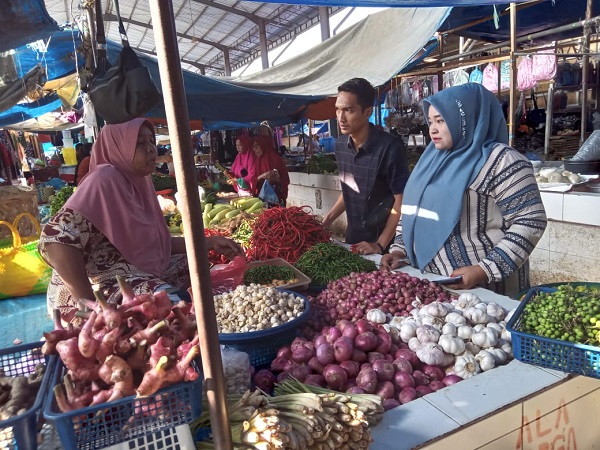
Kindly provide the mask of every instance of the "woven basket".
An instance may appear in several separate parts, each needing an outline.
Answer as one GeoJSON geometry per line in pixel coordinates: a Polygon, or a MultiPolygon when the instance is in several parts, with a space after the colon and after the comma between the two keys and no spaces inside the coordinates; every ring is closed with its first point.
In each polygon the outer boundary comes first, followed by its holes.
{"type": "MultiPolygon", "coordinates": [[[[17,216],[22,213],[30,213],[39,223],[39,212],[37,195],[37,191],[31,187],[19,186],[4,186],[0,188],[0,221],[4,221],[12,223],[17,216]]],[[[30,221],[20,221],[17,226],[18,231],[21,237],[37,236],[37,231],[30,221]]],[[[0,240],[11,238],[10,231],[4,227],[0,227],[0,240]]]]}

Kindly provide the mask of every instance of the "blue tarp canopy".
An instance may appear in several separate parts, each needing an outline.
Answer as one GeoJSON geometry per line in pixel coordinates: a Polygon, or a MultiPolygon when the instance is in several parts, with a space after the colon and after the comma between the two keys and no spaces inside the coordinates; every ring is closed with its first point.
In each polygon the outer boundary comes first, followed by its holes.
{"type": "MultiPolygon", "coordinates": [[[[581,20],[585,17],[587,0],[548,0],[528,7],[523,7],[519,9],[516,16],[517,20],[517,37],[523,36],[555,28],[581,20]]],[[[457,35],[478,40],[493,42],[509,41],[510,37],[510,15],[506,14],[499,17],[498,28],[492,20],[477,24],[456,32],[457,35]]],[[[492,16],[494,12],[493,6],[481,7],[454,8],[439,30],[441,32],[463,26],[483,18],[492,16]]],[[[582,28],[574,28],[559,35],[554,34],[545,40],[555,40],[566,39],[582,35],[582,28]]],[[[496,4],[496,10],[500,13],[509,7],[510,3],[496,4]]],[[[600,14],[600,3],[596,1],[592,16],[600,14]]]]}
{"type": "Polygon", "coordinates": [[[43,0],[2,0],[0,8],[0,52],[2,52],[13,49],[42,38],[46,37],[51,33],[59,30],[57,24],[48,14],[45,8],[43,0]]]}

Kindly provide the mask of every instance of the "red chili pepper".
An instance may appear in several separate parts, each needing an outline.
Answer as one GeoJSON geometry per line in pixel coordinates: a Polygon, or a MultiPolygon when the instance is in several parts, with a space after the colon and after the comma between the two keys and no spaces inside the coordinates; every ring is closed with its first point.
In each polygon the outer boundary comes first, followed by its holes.
{"type": "Polygon", "coordinates": [[[253,224],[252,235],[248,252],[249,258],[260,260],[280,257],[291,263],[295,262],[308,248],[317,243],[329,241],[331,235],[322,226],[315,216],[308,213],[306,209],[310,211],[310,207],[304,207],[272,208],[264,211],[253,224]]]}

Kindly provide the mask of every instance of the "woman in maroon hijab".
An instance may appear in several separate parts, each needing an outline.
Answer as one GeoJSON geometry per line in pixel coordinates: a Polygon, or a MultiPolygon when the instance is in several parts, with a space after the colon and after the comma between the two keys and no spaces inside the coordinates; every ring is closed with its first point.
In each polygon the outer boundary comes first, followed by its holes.
{"type": "Polygon", "coordinates": [[[275,150],[271,136],[259,135],[254,137],[253,149],[256,156],[255,163],[256,170],[253,183],[255,187],[254,195],[258,195],[265,181],[267,181],[273,186],[278,197],[280,205],[285,205],[288,195],[288,189],[290,182],[288,171],[285,163],[279,154],[275,150]]]}

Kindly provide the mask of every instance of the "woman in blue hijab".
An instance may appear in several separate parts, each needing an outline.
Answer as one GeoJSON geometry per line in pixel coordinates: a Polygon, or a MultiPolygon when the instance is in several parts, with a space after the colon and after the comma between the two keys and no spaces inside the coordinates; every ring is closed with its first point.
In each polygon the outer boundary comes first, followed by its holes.
{"type": "Polygon", "coordinates": [[[508,295],[514,295],[529,287],[528,258],[546,228],[546,216],[530,162],[518,152],[508,146],[507,126],[500,104],[495,96],[480,84],[469,83],[446,89],[424,100],[424,112],[428,122],[431,141],[411,174],[404,192],[401,218],[394,243],[382,260],[383,268],[397,268],[402,258],[408,257],[412,266],[421,270],[462,279],[449,287],[457,289],[469,289],[477,285],[508,295]]]}

